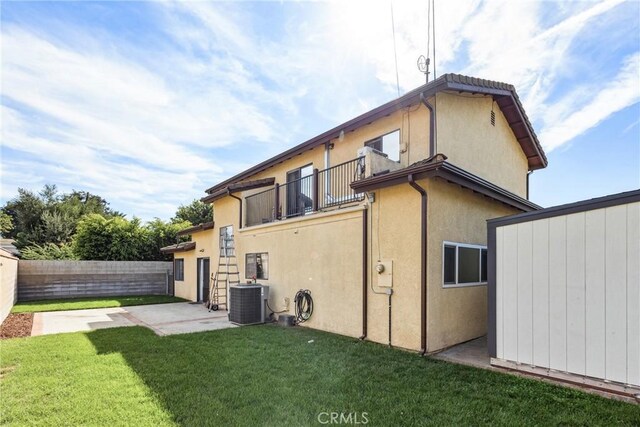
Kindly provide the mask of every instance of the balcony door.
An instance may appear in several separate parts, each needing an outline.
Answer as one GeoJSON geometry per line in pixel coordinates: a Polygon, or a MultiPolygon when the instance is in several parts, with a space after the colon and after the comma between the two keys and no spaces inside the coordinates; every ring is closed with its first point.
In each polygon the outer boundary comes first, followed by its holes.
{"type": "Polygon", "coordinates": [[[286,217],[293,217],[303,215],[307,212],[311,211],[313,203],[312,198],[312,184],[313,166],[312,164],[287,172],[286,206],[286,217]]]}

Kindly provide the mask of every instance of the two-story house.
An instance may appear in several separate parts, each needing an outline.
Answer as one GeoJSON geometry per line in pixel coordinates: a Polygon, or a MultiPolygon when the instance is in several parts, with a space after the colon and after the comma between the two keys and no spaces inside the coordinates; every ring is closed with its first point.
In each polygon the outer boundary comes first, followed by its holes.
{"type": "Polygon", "coordinates": [[[357,117],[207,189],[203,201],[213,204],[214,226],[195,230],[191,244],[168,249],[181,265],[176,271],[175,294],[191,299],[203,299],[205,286],[204,259],[209,258],[214,273],[223,243],[230,239],[243,282],[256,275],[257,282],[270,285],[269,305],[273,311],[291,312],[294,294],[302,288],[311,291],[315,310],[305,326],[423,352],[432,352],[486,334],[487,317],[486,260],[487,219],[538,209],[528,198],[528,174],[547,165],[547,160],[513,86],[449,73],[394,100],[357,117]]]}

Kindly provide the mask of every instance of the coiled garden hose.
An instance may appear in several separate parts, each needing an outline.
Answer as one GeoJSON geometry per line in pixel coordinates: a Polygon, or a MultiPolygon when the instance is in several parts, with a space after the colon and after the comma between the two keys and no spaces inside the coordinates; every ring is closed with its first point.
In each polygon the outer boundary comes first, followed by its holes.
{"type": "Polygon", "coordinates": [[[296,294],[294,298],[295,314],[295,319],[297,324],[303,323],[308,320],[311,316],[313,312],[313,300],[311,294],[309,290],[299,290],[296,294]]]}

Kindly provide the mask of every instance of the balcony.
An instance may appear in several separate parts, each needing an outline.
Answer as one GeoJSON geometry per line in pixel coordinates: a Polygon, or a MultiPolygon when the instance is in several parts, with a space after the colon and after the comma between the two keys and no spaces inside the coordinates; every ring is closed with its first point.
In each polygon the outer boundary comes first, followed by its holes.
{"type": "Polygon", "coordinates": [[[350,184],[365,177],[365,155],[323,170],[314,169],[311,175],[291,180],[284,184],[277,184],[273,187],[245,198],[245,226],[252,226],[302,216],[314,212],[322,211],[363,200],[365,194],[357,193],[351,189],[350,184]]]}

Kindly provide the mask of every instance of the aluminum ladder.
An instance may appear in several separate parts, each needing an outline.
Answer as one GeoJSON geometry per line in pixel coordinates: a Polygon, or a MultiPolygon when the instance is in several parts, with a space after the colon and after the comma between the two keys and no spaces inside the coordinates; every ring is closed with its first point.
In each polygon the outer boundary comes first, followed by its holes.
{"type": "Polygon", "coordinates": [[[236,285],[240,283],[240,274],[238,268],[237,260],[233,243],[233,237],[223,239],[223,246],[220,251],[217,271],[211,275],[211,282],[208,306],[209,311],[216,311],[223,308],[228,311],[228,287],[232,285],[236,285]]]}

